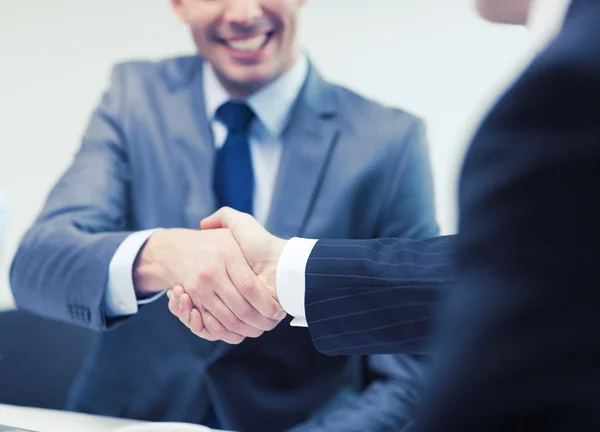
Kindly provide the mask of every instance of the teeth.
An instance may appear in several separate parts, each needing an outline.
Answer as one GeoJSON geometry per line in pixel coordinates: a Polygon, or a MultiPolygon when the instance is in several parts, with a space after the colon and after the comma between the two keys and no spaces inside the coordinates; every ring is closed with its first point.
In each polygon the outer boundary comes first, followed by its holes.
{"type": "Polygon", "coordinates": [[[267,34],[263,34],[248,39],[240,40],[232,40],[227,42],[230,47],[236,50],[241,51],[253,51],[257,50],[262,47],[265,42],[267,38],[267,34]]]}

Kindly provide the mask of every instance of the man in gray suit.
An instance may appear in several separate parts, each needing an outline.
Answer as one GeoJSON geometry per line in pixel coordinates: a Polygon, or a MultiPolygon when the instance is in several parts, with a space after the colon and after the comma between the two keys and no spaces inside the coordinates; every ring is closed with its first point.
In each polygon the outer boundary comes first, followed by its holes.
{"type": "Polygon", "coordinates": [[[243,256],[229,230],[199,231],[199,221],[224,204],[252,214],[272,232],[283,237],[358,238],[397,236],[420,238],[437,235],[431,177],[422,121],[400,110],[385,108],[348,90],[325,82],[298,47],[298,12],[304,0],[193,1],[171,0],[178,17],[189,26],[200,55],[150,62],[123,63],[114,68],[110,87],[93,115],[73,163],[53,189],[42,212],[20,244],[11,269],[11,285],[18,306],[36,313],[101,331],[73,389],[68,408],[79,411],[149,420],[177,420],[241,431],[323,430],[332,431],[383,431],[400,429],[411,416],[418,399],[423,363],[410,356],[326,357],[314,350],[308,330],[290,326],[277,302],[264,290],[248,302],[234,288],[255,277],[250,269],[238,271],[243,256]],[[222,328],[226,343],[205,341],[190,333],[169,311],[164,290],[178,284],[202,288],[194,291],[222,328]],[[232,281],[210,289],[204,282],[211,279],[199,267],[210,262],[232,281]],[[236,306],[220,309],[222,297],[236,306]]]}

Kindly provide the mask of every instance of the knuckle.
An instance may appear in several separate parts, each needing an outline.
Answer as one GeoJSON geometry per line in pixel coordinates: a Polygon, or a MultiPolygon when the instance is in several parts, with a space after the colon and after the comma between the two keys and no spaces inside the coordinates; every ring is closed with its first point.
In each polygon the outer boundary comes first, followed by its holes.
{"type": "Polygon", "coordinates": [[[268,309],[268,313],[270,317],[273,317],[281,311],[281,309],[275,301],[270,299],[269,302],[268,309]]]}
{"type": "Polygon", "coordinates": [[[233,238],[228,238],[226,244],[221,251],[221,259],[225,264],[228,270],[235,264],[238,260],[240,254],[238,245],[233,238]]]}
{"type": "Polygon", "coordinates": [[[240,213],[239,217],[241,221],[247,223],[254,220],[254,219],[250,214],[246,213],[240,213]]]}
{"type": "Polygon", "coordinates": [[[213,283],[216,279],[216,268],[212,266],[207,266],[199,270],[197,276],[197,283],[200,287],[204,287],[208,284],[213,283]]]}
{"type": "Polygon", "coordinates": [[[240,320],[247,323],[249,321],[253,318],[254,314],[252,309],[246,306],[242,306],[244,307],[239,308],[236,315],[237,315],[240,320]]]}
{"type": "Polygon", "coordinates": [[[228,319],[225,325],[225,328],[233,332],[237,332],[239,331],[241,326],[241,323],[237,318],[233,317],[229,319],[228,319]]]}
{"type": "Polygon", "coordinates": [[[250,276],[246,276],[240,283],[238,287],[239,292],[244,296],[251,295],[256,291],[256,284],[254,280],[255,279],[250,276]]]}

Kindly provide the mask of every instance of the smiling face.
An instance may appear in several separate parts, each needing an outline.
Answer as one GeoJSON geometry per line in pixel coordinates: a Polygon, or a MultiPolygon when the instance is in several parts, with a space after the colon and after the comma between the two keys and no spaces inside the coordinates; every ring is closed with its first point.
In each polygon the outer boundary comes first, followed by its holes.
{"type": "Polygon", "coordinates": [[[292,66],[299,54],[298,27],[298,12],[307,0],[170,0],[179,19],[189,26],[196,46],[199,52],[212,66],[225,88],[235,97],[245,97],[271,82],[292,66]]]}

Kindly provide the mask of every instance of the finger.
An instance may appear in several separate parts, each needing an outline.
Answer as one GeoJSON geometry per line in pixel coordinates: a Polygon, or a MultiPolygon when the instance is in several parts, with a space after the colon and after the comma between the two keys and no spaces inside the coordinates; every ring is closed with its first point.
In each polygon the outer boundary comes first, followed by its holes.
{"type": "Polygon", "coordinates": [[[167,292],[167,296],[169,297],[168,307],[170,312],[174,315],[179,318],[179,299],[172,288],[167,292]]]}
{"type": "Polygon", "coordinates": [[[211,215],[203,219],[200,223],[201,229],[231,228],[231,225],[237,216],[238,218],[242,213],[229,207],[223,207],[211,215]]]}
{"type": "MultiPolygon", "coordinates": [[[[193,306],[191,298],[187,293],[181,294],[180,300],[189,304],[191,308],[189,315],[189,323],[188,328],[197,336],[209,341],[214,341],[216,340],[208,331],[204,326],[200,311],[205,311],[200,305],[200,310],[199,309],[193,306]]],[[[176,307],[179,307],[180,302],[178,302],[176,307]]]]}
{"type": "MultiPolygon", "coordinates": [[[[232,303],[227,303],[237,314],[240,319],[253,326],[265,330],[271,330],[287,315],[280,305],[273,297],[250,268],[248,263],[242,254],[233,254],[226,262],[226,269],[229,277],[233,283],[239,295],[243,301],[236,296],[231,295],[232,303]]],[[[226,287],[219,287],[219,296],[226,287]]]]}
{"type": "Polygon", "coordinates": [[[170,312],[175,316],[178,318],[178,302],[172,298],[171,298],[168,303],[168,307],[170,312]]]}
{"type": "Polygon", "coordinates": [[[189,327],[189,323],[190,319],[189,315],[191,311],[192,305],[190,301],[187,305],[181,300],[184,293],[183,287],[177,286],[171,290],[171,294],[169,302],[169,309],[171,313],[178,317],[179,320],[185,325],[189,327]]]}
{"type": "Polygon", "coordinates": [[[228,330],[214,317],[210,311],[206,310],[204,314],[202,314],[202,318],[204,326],[208,332],[211,336],[230,344],[235,345],[241,343],[244,339],[244,337],[236,333],[232,332],[228,330]]]}
{"type": "Polygon", "coordinates": [[[183,323],[189,328],[191,325],[191,317],[190,315],[194,306],[189,295],[184,292],[179,298],[178,306],[179,310],[178,316],[182,323],[183,323]]]}
{"type": "Polygon", "coordinates": [[[212,306],[204,305],[227,329],[248,337],[258,337],[252,333],[242,331],[240,324],[247,325],[262,332],[272,330],[279,322],[272,317],[281,311],[277,302],[265,290],[266,296],[262,296],[260,306],[265,311],[274,315],[267,316],[259,309],[246,300],[239,290],[239,285],[243,285],[247,289],[249,284],[256,284],[260,286],[260,282],[249,266],[242,254],[241,252],[231,254],[225,263],[225,277],[219,278],[225,282],[214,284],[214,292],[225,306],[226,310],[217,305],[212,306]],[[232,278],[231,273],[237,278],[237,282],[232,278]]]}
{"type": "MultiPolygon", "coordinates": [[[[190,330],[196,335],[206,340],[211,341],[216,341],[217,339],[209,333],[203,323],[202,314],[198,308],[193,308],[190,315],[190,330]]],[[[202,307],[203,313],[207,313],[206,312],[202,307]]]]}
{"type": "Polygon", "coordinates": [[[175,302],[177,311],[177,315],[184,324],[188,324],[186,320],[182,319],[183,317],[182,315],[183,309],[181,300],[182,296],[185,292],[183,286],[179,285],[173,288],[173,301],[175,302]]]}
{"type": "Polygon", "coordinates": [[[200,288],[189,292],[195,306],[201,306],[211,313],[212,316],[224,327],[228,330],[243,336],[250,337],[256,337],[262,333],[263,329],[254,327],[238,319],[224,301],[231,303],[237,301],[243,300],[233,285],[226,273],[225,269],[220,269],[221,276],[215,276],[211,274],[200,274],[198,284],[200,288]],[[229,297],[223,298],[217,294],[217,290],[227,293],[229,297]]]}
{"type": "Polygon", "coordinates": [[[178,299],[185,291],[183,287],[184,286],[178,285],[174,287],[173,287],[172,291],[175,297],[178,299]]]}
{"type": "MultiPolygon", "coordinates": [[[[236,333],[242,336],[255,338],[261,335],[263,330],[240,320],[227,305],[224,300],[216,293],[211,293],[208,299],[203,299],[203,305],[208,312],[226,329],[231,332],[236,333]]],[[[243,300],[237,291],[233,287],[227,290],[230,297],[226,300],[231,304],[232,302],[232,297],[238,297],[243,300]]]]}
{"type": "Polygon", "coordinates": [[[195,307],[192,300],[190,295],[186,292],[185,292],[181,295],[180,300],[180,306],[181,304],[184,309],[189,309],[190,311],[195,307]]]}

